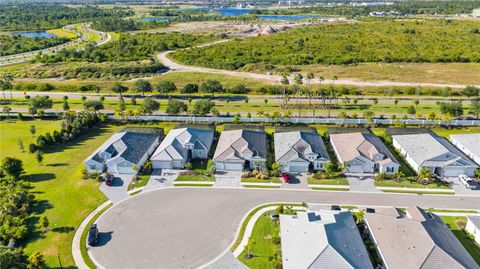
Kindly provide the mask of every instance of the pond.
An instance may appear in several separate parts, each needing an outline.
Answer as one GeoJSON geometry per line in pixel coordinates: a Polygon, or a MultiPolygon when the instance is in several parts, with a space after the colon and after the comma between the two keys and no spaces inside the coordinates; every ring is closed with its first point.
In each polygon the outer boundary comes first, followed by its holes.
{"type": "Polygon", "coordinates": [[[34,37],[52,38],[56,38],[57,36],[53,34],[49,33],[45,31],[35,31],[31,32],[24,32],[14,33],[14,35],[20,36],[29,37],[36,38],[34,37]]]}

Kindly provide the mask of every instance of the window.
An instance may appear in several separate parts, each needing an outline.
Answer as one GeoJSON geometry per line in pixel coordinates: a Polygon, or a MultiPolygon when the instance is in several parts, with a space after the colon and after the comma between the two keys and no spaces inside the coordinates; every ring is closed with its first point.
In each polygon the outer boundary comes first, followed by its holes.
{"type": "Polygon", "coordinates": [[[394,168],[392,167],[387,167],[386,172],[389,173],[393,173],[394,172],[394,168]]]}
{"type": "Polygon", "coordinates": [[[97,167],[94,165],[90,165],[90,170],[96,170],[97,167]]]}

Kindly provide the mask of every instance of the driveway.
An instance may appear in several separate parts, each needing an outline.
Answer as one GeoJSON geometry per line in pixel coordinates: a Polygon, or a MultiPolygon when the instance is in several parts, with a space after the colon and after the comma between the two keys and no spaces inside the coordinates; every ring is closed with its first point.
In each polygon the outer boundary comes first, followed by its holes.
{"type": "Polygon", "coordinates": [[[308,182],[306,173],[301,173],[297,174],[292,174],[292,176],[288,183],[284,182],[282,178],[282,184],[280,188],[285,189],[310,189],[308,185],[308,182]]]}
{"type": "Polygon", "coordinates": [[[223,255],[233,241],[241,220],[252,208],[260,204],[272,202],[300,202],[344,205],[351,204],[366,206],[392,206],[407,207],[416,205],[429,208],[437,208],[480,209],[480,199],[475,197],[464,197],[448,195],[417,195],[370,193],[308,191],[303,190],[232,189],[184,187],[186,188],[166,188],[138,194],[129,199],[115,205],[103,214],[96,222],[101,233],[102,243],[97,247],[92,247],[90,254],[101,267],[110,269],[139,268],[145,269],[156,268],[197,268],[223,255]]]}
{"type": "Polygon", "coordinates": [[[451,183],[452,188],[455,192],[456,195],[477,195],[479,198],[480,196],[480,184],[477,183],[477,189],[475,190],[468,189],[462,184],[458,178],[450,178],[446,180],[451,183]]]}
{"type": "Polygon", "coordinates": [[[146,190],[150,190],[172,186],[173,186],[173,183],[178,176],[179,172],[181,172],[181,170],[164,169],[159,169],[153,171],[151,176],[144,189],[146,192],[146,190]]]}
{"type": "Polygon", "coordinates": [[[372,175],[349,175],[348,174],[347,179],[349,183],[350,191],[367,192],[382,192],[374,186],[374,179],[372,175]]]}
{"type": "Polygon", "coordinates": [[[230,171],[226,172],[217,172],[215,175],[215,182],[214,186],[217,187],[241,187],[241,177],[243,172],[239,171],[230,171]]]}
{"type": "Polygon", "coordinates": [[[132,182],[134,175],[130,174],[113,174],[114,176],[114,182],[113,186],[107,186],[104,181],[99,188],[110,201],[114,204],[124,199],[129,197],[130,195],[127,193],[129,184],[132,182]]]}

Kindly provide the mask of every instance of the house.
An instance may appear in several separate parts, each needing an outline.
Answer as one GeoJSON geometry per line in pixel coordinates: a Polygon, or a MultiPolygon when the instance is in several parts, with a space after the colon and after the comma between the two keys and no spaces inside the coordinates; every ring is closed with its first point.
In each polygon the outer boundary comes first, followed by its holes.
{"type": "Polygon", "coordinates": [[[193,159],[207,159],[214,137],[214,130],[207,130],[191,128],[180,128],[178,129],[173,129],[169,132],[160,145],[155,151],[151,158],[153,169],[160,169],[165,168],[172,169],[180,169],[184,168],[185,164],[193,159]]]}
{"type": "Polygon", "coordinates": [[[384,268],[391,269],[417,268],[428,269],[443,269],[466,268],[473,269],[479,267],[448,227],[437,215],[426,211],[415,206],[410,208],[405,212],[393,207],[375,209],[374,213],[366,213],[364,218],[372,240],[376,246],[378,254],[382,259],[384,264],[384,268]]]}
{"type": "Polygon", "coordinates": [[[476,133],[478,134],[468,134],[454,135],[450,135],[450,139],[451,143],[457,147],[459,149],[477,164],[480,165],[480,133],[476,133]]]}
{"type": "Polygon", "coordinates": [[[470,176],[474,176],[475,170],[478,166],[444,138],[438,136],[430,133],[423,133],[419,134],[393,135],[392,138],[394,147],[399,150],[402,155],[404,155],[406,160],[417,172],[426,167],[433,173],[441,177],[456,177],[459,175],[464,174],[470,176]]]}
{"type": "Polygon", "coordinates": [[[261,131],[243,130],[229,130],[221,133],[213,159],[216,170],[221,171],[243,171],[243,169],[253,169],[264,168],[266,165],[267,151],[267,141],[265,132],[261,131]]]}
{"type": "Polygon", "coordinates": [[[110,173],[129,174],[136,174],[138,170],[145,162],[159,144],[159,135],[150,133],[132,132],[126,131],[114,134],[100,147],[90,156],[84,161],[85,166],[88,172],[94,172],[101,173],[105,171],[105,170],[110,173]]]}
{"type": "Polygon", "coordinates": [[[472,235],[476,243],[480,244],[480,216],[467,216],[467,223],[465,229],[470,235],[472,235]]]}
{"type": "Polygon", "coordinates": [[[373,173],[377,172],[391,174],[398,172],[400,166],[397,160],[378,137],[372,134],[358,132],[354,133],[348,133],[330,134],[330,140],[337,158],[340,163],[346,163],[347,165],[344,172],[355,173],[373,173]]]}
{"type": "Polygon", "coordinates": [[[296,131],[292,132],[282,132],[274,134],[275,161],[279,163],[281,171],[292,172],[306,172],[310,170],[324,170],[324,164],[330,161],[326,148],[320,135],[315,132],[307,132],[296,131]]]}
{"type": "Polygon", "coordinates": [[[280,215],[280,225],[282,256],[282,264],[284,269],[312,268],[344,268],[373,269],[369,256],[351,213],[347,211],[318,210],[318,211],[297,212],[297,215],[280,215]]]}

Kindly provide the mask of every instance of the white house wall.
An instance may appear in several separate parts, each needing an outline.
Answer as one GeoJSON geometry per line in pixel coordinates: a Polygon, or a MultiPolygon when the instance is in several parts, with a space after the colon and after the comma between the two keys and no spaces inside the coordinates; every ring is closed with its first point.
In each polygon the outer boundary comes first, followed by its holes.
{"type": "Polygon", "coordinates": [[[105,168],[104,164],[98,162],[91,159],[84,162],[86,168],[89,173],[94,173],[94,172],[98,173],[102,173],[103,172],[105,168]]]}
{"type": "Polygon", "coordinates": [[[476,228],[472,221],[469,219],[467,222],[466,226],[465,228],[467,232],[473,236],[476,243],[480,244],[480,230],[476,228]]]}

